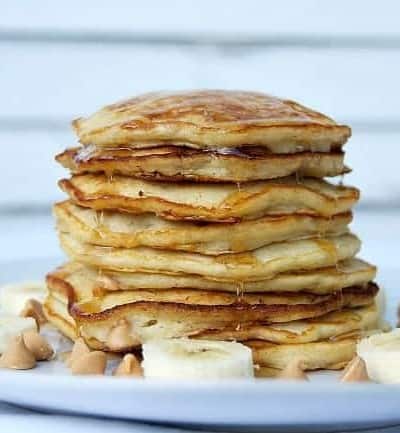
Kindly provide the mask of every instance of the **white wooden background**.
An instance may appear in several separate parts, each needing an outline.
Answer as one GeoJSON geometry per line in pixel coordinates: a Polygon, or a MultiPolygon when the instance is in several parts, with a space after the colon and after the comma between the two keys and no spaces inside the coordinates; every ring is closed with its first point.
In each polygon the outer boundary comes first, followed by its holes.
{"type": "Polygon", "coordinates": [[[211,88],[231,88],[254,89],[296,99],[353,126],[353,137],[347,145],[348,162],[355,170],[345,180],[362,188],[363,198],[359,211],[360,228],[374,240],[384,232],[388,242],[399,238],[400,180],[398,161],[400,157],[400,25],[400,2],[393,0],[338,0],[331,2],[315,0],[245,1],[223,0],[150,0],[144,1],[114,0],[24,1],[0,0],[0,139],[1,151],[0,236],[10,246],[0,254],[0,258],[20,256],[22,245],[29,244],[23,254],[51,255],[57,251],[49,216],[50,203],[63,196],[57,191],[56,180],[64,174],[52,160],[56,152],[76,143],[69,127],[70,120],[78,116],[88,114],[104,104],[141,92],[158,89],[211,88]],[[12,242],[18,234],[25,233],[19,242],[12,242]],[[378,215],[381,224],[377,227],[374,215],[378,215]]]}

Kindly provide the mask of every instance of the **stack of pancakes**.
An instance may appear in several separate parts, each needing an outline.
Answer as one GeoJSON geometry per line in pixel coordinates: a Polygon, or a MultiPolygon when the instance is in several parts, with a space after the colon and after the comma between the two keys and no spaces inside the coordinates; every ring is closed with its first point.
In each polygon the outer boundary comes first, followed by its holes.
{"type": "Polygon", "coordinates": [[[48,319],[70,338],[83,337],[90,347],[102,350],[129,352],[149,339],[183,337],[238,341],[251,347],[259,376],[273,375],[294,357],[301,359],[306,369],[340,369],[352,358],[357,340],[363,332],[377,326],[378,314],[374,299],[379,288],[373,283],[376,267],[354,257],[360,249],[360,240],[347,229],[352,219],[351,210],[360,197],[357,189],[328,182],[322,178],[343,175],[349,170],[344,164],[342,147],[351,134],[349,128],[294,102],[252,92],[224,91],[195,91],[178,93],[151,93],[105,107],[91,116],[74,120],[73,125],[82,145],[59,154],[56,160],[72,172],[72,177],[60,181],[60,186],[69,196],[68,200],[54,205],[61,245],[71,261],[47,275],[49,293],[44,306],[48,319]],[[114,332],[122,327],[129,332],[114,332]]]}

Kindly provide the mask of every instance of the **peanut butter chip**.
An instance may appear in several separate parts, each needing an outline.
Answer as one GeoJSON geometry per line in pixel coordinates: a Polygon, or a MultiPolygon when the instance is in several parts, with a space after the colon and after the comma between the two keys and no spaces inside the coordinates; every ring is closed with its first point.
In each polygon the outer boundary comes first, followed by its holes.
{"type": "Polygon", "coordinates": [[[343,371],[342,375],[340,379],[341,382],[362,382],[369,381],[369,379],[365,363],[363,359],[356,355],[349,363],[343,371]]]}
{"type": "Polygon", "coordinates": [[[83,356],[91,352],[90,351],[90,350],[82,338],[78,338],[75,342],[71,353],[67,359],[65,364],[69,367],[71,367],[74,361],[79,359],[83,356]]]}
{"type": "Polygon", "coordinates": [[[138,339],[133,336],[131,330],[127,321],[123,320],[116,326],[111,330],[107,338],[106,345],[110,350],[115,351],[125,350],[132,347],[137,345],[140,343],[138,339]]]}
{"type": "Polygon", "coordinates": [[[38,362],[39,361],[49,360],[54,356],[54,351],[50,345],[44,337],[34,330],[30,330],[23,333],[24,342],[27,348],[32,352],[38,362]]]}
{"type": "Polygon", "coordinates": [[[88,353],[73,361],[71,365],[71,370],[72,374],[79,375],[103,375],[105,371],[107,360],[105,353],[100,351],[95,351],[88,353]]]}
{"type": "Polygon", "coordinates": [[[22,335],[15,337],[11,340],[3,354],[0,359],[0,367],[20,370],[31,369],[36,366],[36,360],[34,355],[26,346],[22,335]]]}
{"type": "Polygon", "coordinates": [[[30,317],[34,318],[36,322],[38,327],[39,327],[44,324],[47,323],[47,319],[44,314],[42,306],[42,304],[38,301],[34,299],[29,299],[28,302],[27,300],[23,309],[20,314],[21,317],[30,317]]]}
{"type": "Polygon", "coordinates": [[[133,354],[126,354],[112,375],[117,376],[130,376],[143,377],[143,371],[139,361],[133,354]]]}
{"type": "Polygon", "coordinates": [[[302,362],[299,360],[293,359],[295,360],[290,361],[287,365],[276,377],[277,378],[282,379],[302,381],[308,381],[308,378],[304,371],[302,367],[302,362]]]}

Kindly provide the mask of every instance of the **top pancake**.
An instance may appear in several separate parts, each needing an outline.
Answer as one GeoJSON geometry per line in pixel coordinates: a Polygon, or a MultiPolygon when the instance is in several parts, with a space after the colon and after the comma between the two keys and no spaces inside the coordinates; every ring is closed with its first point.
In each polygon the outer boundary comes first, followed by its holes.
{"type": "Polygon", "coordinates": [[[77,119],[72,123],[81,143],[109,147],[125,147],[144,148],[166,143],[197,148],[217,148],[256,145],[264,146],[274,153],[293,153],[307,151],[328,152],[341,147],[351,135],[350,127],[338,124],[328,117],[294,102],[255,92],[214,90],[200,90],[170,93],[166,92],[147,93],[121,102],[104,107],[89,117],[77,119]]]}

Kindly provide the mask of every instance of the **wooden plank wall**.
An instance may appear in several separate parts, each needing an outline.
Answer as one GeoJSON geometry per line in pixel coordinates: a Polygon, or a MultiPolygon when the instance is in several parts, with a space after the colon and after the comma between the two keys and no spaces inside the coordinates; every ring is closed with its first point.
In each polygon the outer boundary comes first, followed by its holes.
{"type": "Polygon", "coordinates": [[[345,180],[362,188],[364,208],[397,208],[400,204],[400,177],[397,166],[400,155],[400,112],[399,105],[400,49],[399,2],[395,1],[288,1],[177,1],[154,0],[143,2],[123,0],[51,1],[47,0],[21,2],[2,0],[0,19],[0,129],[2,188],[0,196],[0,213],[48,212],[50,203],[61,196],[56,187],[56,180],[64,174],[53,161],[53,154],[76,142],[68,126],[71,119],[89,113],[104,104],[134,94],[156,89],[215,88],[238,88],[259,90],[296,99],[353,126],[353,137],[348,145],[348,162],[355,170],[345,180]]]}

